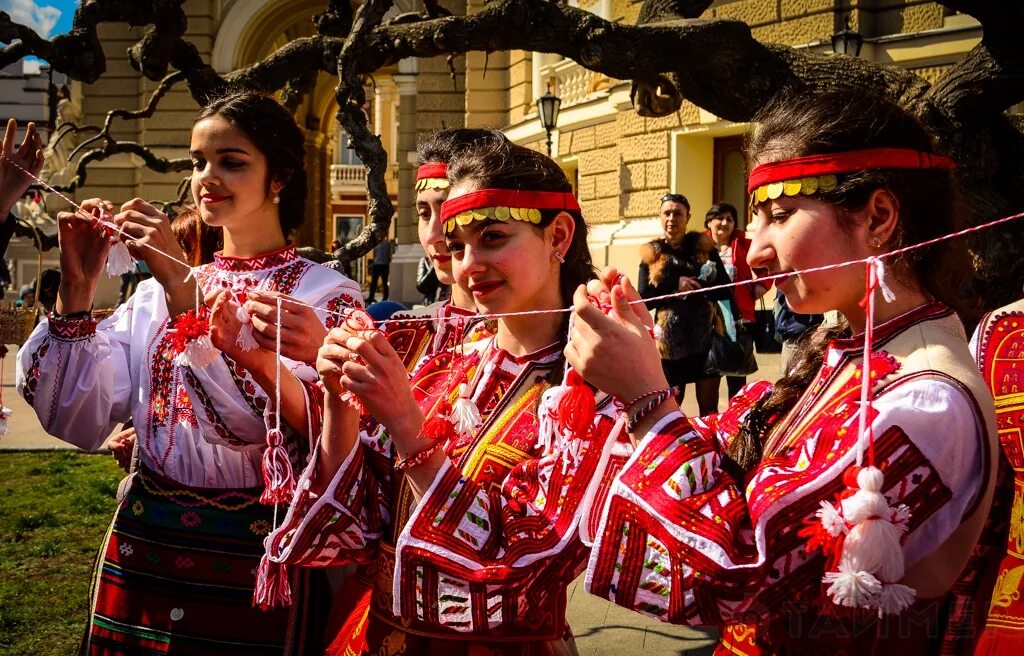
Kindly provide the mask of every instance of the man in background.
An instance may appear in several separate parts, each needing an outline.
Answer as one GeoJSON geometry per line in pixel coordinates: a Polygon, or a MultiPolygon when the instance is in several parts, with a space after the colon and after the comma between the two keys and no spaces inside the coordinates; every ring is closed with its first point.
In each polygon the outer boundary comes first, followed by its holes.
{"type": "Polygon", "coordinates": [[[380,280],[382,287],[382,299],[386,301],[389,297],[389,287],[388,280],[391,260],[394,249],[394,242],[390,239],[386,239],[377,244],[373,250],[373,256],[371,268],[371,280],[369,288],[369,295],[367,299],[367,303],[372,303],[376,300],[375,296],[377,287],[378,280],[380,280]]]}

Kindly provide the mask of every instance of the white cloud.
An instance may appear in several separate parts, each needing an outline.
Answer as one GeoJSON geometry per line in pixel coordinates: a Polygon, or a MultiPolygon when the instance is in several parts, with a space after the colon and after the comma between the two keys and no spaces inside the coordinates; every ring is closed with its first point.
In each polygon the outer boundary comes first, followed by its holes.
{"type": "Polygon", "coordinates": [[[62,13],[57,7],[49,6],[41,6],[34,0],[0,0],[0,10],[7,12],[13,21],[31,28],[44,38],[48,38],[62,13]]]}

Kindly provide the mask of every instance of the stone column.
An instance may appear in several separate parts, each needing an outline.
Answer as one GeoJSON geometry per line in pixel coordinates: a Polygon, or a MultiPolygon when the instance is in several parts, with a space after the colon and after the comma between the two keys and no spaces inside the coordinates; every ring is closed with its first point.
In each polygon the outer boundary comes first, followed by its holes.
{"type": "Polygon", "coordinates": [[[394,151],[398,167],[398,205],[392,233],[398,239],[398,248],[393,259],[391,274],[391,298],[408,303],[420,301],[415,288],[415,275],[416,265],[422,253],[418,240],[415,209],[415,180],[417,137],[417,63],[413,58],[399,62],[399,72],[392,77],[399,93],[399,100],[397,145],[394,151]]]}

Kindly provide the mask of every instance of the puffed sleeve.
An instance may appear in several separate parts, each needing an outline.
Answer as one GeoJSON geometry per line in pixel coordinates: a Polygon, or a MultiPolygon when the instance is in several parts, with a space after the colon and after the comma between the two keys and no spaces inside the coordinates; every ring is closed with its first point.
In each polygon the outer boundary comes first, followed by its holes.
{"type": "Polygon", "coordinates": [[[497,608],[528,605],[530,589],[561,590],[584,568],[587,551],[579,535],[584,511],[597,492],[617,439],[624,439],[620,424],[607,414],[598,417],[593,436],[582,443],[579,453],[567,458],[558,453],[525,459],[514,466],[499,485],[466,478],[457,466],[447,460],[428,492],[424,495],[398,540],[394,584],[394,613],[464,632],[486,632],[497,608]],[[519,601],[509,598],[519,593],[519,601]]]}
{"type": "MultiPolygon", "coordinates": [[[[672,623],[719,626],[733,622],[746,622],[792,599],[819,598],[825,560],[819,549],[811,549],[797,531],[813,519],[821,501],[833,501],[844,488],[842,475],[855,460],[856,411],[837,422],[843,408],[813,427],[785,454],[764,459],[749,475],[745,486],[738,484],[722,463],[720,432],[738,426],[730,420],[698,429],[678,411],[662,419],[639,444],[635,453],[612,484],[608,502],[604,506],[588,568],[587,590],[632,610],[672,623]]],[[[970,396],[953,382],[920,378],[899,385],[874,401],[875,464],[885,473],[884,493],[891,505],[905,504],[911,513],[903,553],[908,568],[942,545],[976,506],[986,481],[988,437],[970,396]]]]}
{"type": "MultiPolygon", "coordinates": [[[[33,407],[42,426],[48,433],[88,451],[97,450],[103,445],[114,426],[130,418],[131,391],[139,384],[134,378],[140,368],[132,365],[133,346],[131,342],[134,324],[140,324],[152,316],[152,308],[142,306],[156,302],[144,288],[110,317],[98,324],[90,317],[74,320],[49,319],[40,323],[18,353],[16,383],[19,394],[33,407]]],[[[145,334],[141,334],[134,348],[143,351],[145,334]]],[[[138,329],[144,332],[145,326],[139,325],[138,329]]]]}

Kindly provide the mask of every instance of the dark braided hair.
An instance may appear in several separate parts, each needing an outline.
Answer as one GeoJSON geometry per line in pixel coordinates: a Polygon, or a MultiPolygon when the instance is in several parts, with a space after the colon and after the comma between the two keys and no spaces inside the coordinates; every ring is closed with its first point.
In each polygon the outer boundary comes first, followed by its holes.
{"type": "MultiPolygon", "coordinates": [[[[915,118],[889,100],[862,94],[831,92],[782,97],[763,109],[747,138],[746,149],[749,166],[798,157],[881,147],[894,147],[936,152],[932,139],[915,118]]],[[[835,188],[812,196],[833,206],[839,226],[851,230],[875,190],[886,189],[894,196],[899,208],[899,222],[886,247],[893,249],[917,243],[963,228],[959,200],[951,171],[926,168],[922,170],[872,170],[840,175],[835,188]]],[[[761,461],[764,443],[773,426],[794,407],[819,370],[829,341],[851,333],[844,319],[838,326],[821,325],[801,340],[801,356],[789,374],[776,383],[773,392],[755,405],[726,451],[729,466],[746,473],[761,461]]],[[[894,275],[903,283],[941,301],[963,314],[972,312],[956,274],[967,267],[966,251],[947,242],[927,248],[918,249],[889,260],[894,275]]]]}

